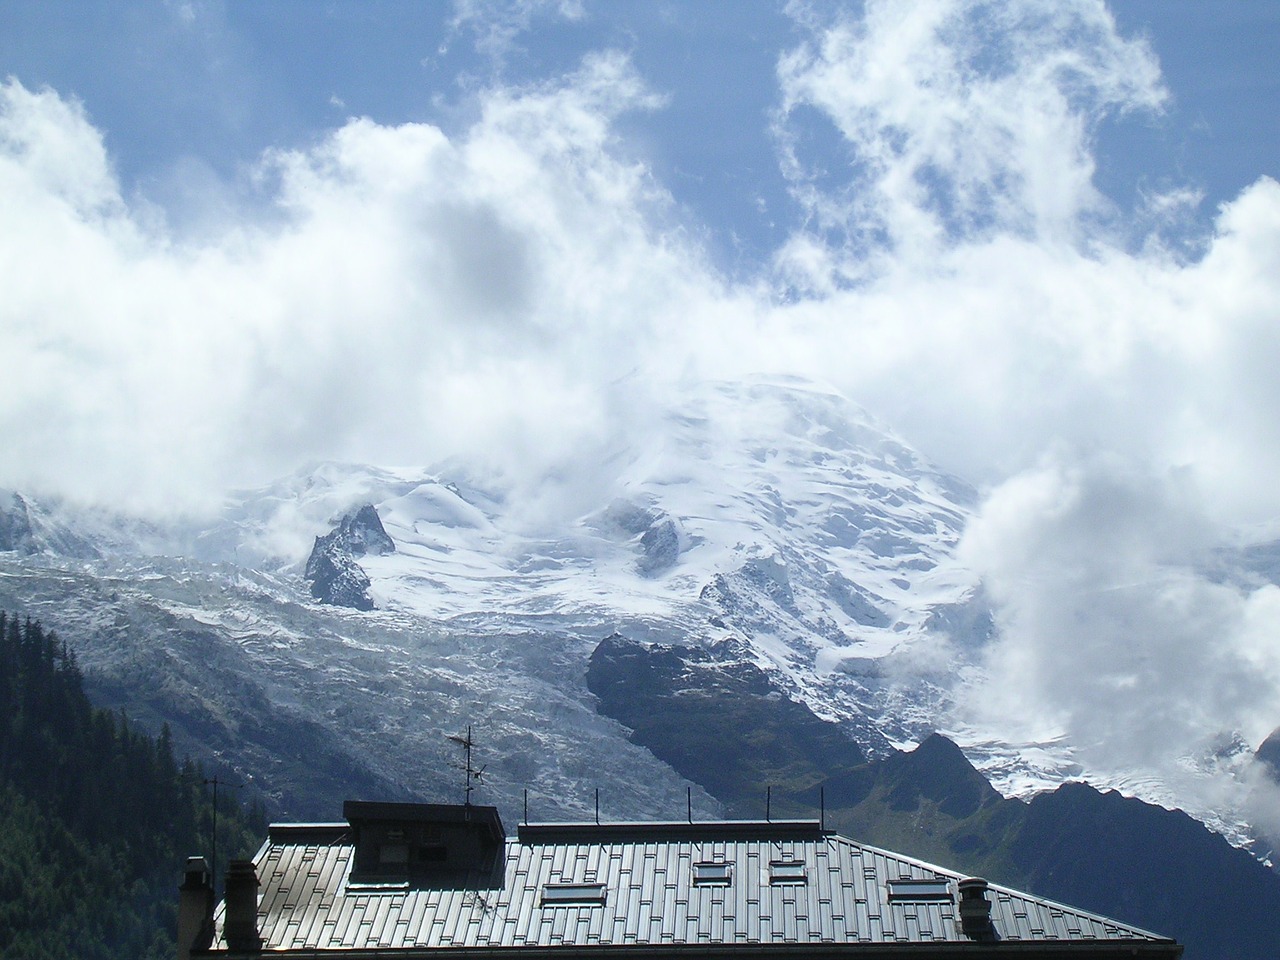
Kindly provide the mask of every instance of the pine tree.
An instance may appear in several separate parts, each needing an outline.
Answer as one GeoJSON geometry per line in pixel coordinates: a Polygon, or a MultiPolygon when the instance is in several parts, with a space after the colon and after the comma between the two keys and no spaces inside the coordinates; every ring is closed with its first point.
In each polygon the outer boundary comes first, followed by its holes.
{"type": "MultiPolygon", "coordinates": [[[[173,952],[176,871],[186,854],[211,848],[213,816],[212,800],[201,791],[206,771],[189,758],[178,763],[167,724],[154,739],[135,727],[126,714],[92,708],[72,647],[38,623],[0,611],[0,957],[55,959],[169,958],[173,952]]],[[[232,856],[251,854],[266,826],[259,807],[247,814],[233,797],[223,794],[218,800],[218,846],[232,856]]]]}

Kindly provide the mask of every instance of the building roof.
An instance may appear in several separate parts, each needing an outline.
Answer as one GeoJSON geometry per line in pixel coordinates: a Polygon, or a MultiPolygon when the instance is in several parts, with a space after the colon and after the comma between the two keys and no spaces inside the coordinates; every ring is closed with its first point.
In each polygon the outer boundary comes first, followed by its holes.
{"type": "MultiPolygon", "coordinates": [[[[307,955],[400,956],[443,952],[456,957],[504,952],[576,954],[667,952],[701,953],[912,954],[978,956],[995,950],[1002,956],[1179,956],[1182,947],[1153,933],[837,836],[816,821],[524,824],[486,860],[473,863],[464,882],[433,883],[429,878],[352,879],[360,823],[274,825],[254,861],[259,883],[258,929],[265,950],[307,955]],[[962,921],[959,900],[964,886],[990,903],[990,921],[978,929],[962,921]]],[[[226,951],[220,905],[212,950],[226,951]]]]}

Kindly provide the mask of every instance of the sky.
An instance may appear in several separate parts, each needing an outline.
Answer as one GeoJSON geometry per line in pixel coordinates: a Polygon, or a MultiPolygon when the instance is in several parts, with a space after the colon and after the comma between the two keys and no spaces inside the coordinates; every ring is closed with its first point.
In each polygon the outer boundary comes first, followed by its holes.
{"type": "Polygon", "coordinates": [[[676,384],[759,373],[797,374],[836,386],[936,462],[979,486],[984,499],[961,549],[996,605],[1001,634],[971,709],[1072,736],[1089,764],[1174,770],[1230,732],[1254,746],[1280,722],[1280,588],[1211,572],[1224,547],[1280,537],[1280,69],[1280,8],[1268,0],[879,0],[832,2],[514,0],[510,2],[2,2],[0,11],[0,486],[154,511],[194,508],[232,486],[265,482],[314,459],[410,465],[468,456],[529,484],[574,471],[592,449],[652,430],[655,410],[676,384]]]}

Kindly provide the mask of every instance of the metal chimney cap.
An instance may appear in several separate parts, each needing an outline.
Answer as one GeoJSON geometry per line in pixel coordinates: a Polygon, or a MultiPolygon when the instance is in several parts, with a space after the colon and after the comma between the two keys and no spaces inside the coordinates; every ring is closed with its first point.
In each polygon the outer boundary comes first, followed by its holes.
{"type": "Polygon", "coordinates": [[[207,860],[202,856],[192,856],[187,858],[183,871],[183,881],[181,889],[201,889],[211,887],[212,873],[207,860]]]}
{"type": "Polygon", "coordinates": [[[257,926],[258,902],[258,881],[253,861],[244,860],[231,860],[226,874],[225,897],[224,938],[231,951],[254,952],[261,950],[262,942],[257,926]]]}
{"type": "Polygon", "coordinates": [[[987,898],[988,883],[985,879],[973,877],[958,881],[960,926],[963,933],[973,939],[988,939],[994,934],[991,919],[992,904],[987,898]]]}

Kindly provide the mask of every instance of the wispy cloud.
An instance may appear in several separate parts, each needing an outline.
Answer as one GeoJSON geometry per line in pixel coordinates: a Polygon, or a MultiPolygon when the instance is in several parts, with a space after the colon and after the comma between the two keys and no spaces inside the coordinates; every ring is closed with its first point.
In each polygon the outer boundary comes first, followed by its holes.
{"type": "Polygon", "coordinates": [[[520,38],[529,31],[538,17],[554,17],[569,21],[581,20],[587,15],[581,0],[454,0],[453,30],[459,33],[469,33],[477,50],[489,59],[494,66],[501,69],[510,57],[520,51],[520,38]]]}
{"type": "Polygon", "coordinates": [[[797,3],[792,11],[810,27],[810,40],[781,58],[779,71],[784,98],[777,128],[794,191],[810,215],[809,228],[793,240],[799,257],[784,249],[783,261],[797,281],[821,288],[836,279],[857,280],[888,258],[925,262],[958,240],[972,241],[1010,234],[1051,243],[1080,243],[1085,228],[1106,213],[1106,203],[1094,186],[1093,138],[1099,122],[1112,114],[1158,109],[1166,97],[1153,53],[1141,42],[1121,39],[1103,2],[986,2],[937,0],[908,4],[872,1],[860,14],[797,3]],[[792,122],[806,109],[820,113],[840,132],[847,162],[835,167],[830,156],[812,159],[805,153],[805,125],[792,122]],[[829,256],[813,260],[815,237],[829,256]]]}

